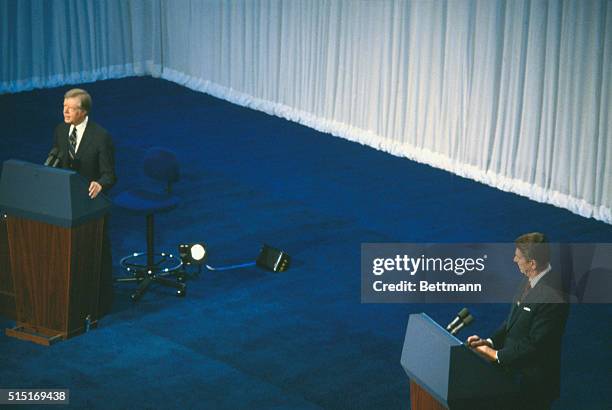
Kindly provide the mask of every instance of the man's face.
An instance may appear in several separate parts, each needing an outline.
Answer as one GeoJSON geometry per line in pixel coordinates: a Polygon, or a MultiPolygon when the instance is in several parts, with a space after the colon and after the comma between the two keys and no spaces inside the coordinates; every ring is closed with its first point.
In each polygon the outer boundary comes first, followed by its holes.
{"type": "Polygon", "coordinates": [[[84,110],[80,108],[80,100],[75,97],[64,99],[63,108],[64,121],[68,124],[72,124],[77,125],[81,123],[85,118],[87,114],[84,110]]]}
{"type": "Polygon", "coordinates": [[[516,248],[514,258],[513,260],[517,265],[522,274],[528,277],[531,277],[537,274],[536,265],[535,261],[531,260],[527,260],[522,253],[518,248],[516,248]]]}

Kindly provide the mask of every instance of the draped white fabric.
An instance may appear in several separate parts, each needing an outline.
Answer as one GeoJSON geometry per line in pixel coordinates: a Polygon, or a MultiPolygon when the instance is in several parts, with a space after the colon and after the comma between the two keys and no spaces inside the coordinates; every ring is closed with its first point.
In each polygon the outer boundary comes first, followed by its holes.
{"type": "Polygon", "coordinates": [[[158,74],[161,68],[159,35],[160,7],[159,1],[85,0],[0,0],[0,92],[13,92],[43,87],[47,87],[134,75],[158,74]]]}
{"type": "MultiPolygon", "coordinates": [[[[465,176],[493,186],[612,223],[612,144],[610,140],[612,84],[612,0],[544,1],[434,1],[339,1],[307,0],[211,1],[189,0],[75,2],[50,3],[30,1],[11,3],[2,3],[2,55],[0,84],[3,91],[66,82],[96,78],[101,71],[110,78],[117,66],[121,75],[145,71],[245,106],[281,116],[330,133],[465,176]],[[79,26],[79,36],[67,29],[54,32],[82,14],[92,23],[79,26]],[[7,10],[23,22],[16,26],[6,17],[7,10]],[[21,26],[36,33],[32,37],[21,32],[21,26]],[[50,64],[38,54],[54,55],[50,64]],[[34,23],[41,20],[43,30],[34,23]]],[[[408,175],[388,177],[409,179],[408,175]]]]}

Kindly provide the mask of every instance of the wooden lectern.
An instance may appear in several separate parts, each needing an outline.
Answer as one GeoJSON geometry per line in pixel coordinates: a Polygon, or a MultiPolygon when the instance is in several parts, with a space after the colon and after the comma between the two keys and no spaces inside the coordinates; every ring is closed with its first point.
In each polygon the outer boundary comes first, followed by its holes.
{"type": "Polygon", "coordinates": [[[2,317],[13,320],[15,319],[15,308],[14,289],[10,267],[10,263],[8,247],[8,237],[6,227],[6,223],[7,219],[3,213],[0,216],[0,317],[2,317]]]}
{"type": "Polygon", "coordinates": [[[472,351],[424,313],[410,315],[407,328],[402,352],[401,363],[405,371],[411,380],[410,384],[411,410],[466,409],[513,409],[518,392],[518,384],[510,375],[497,366],[488,362],[472,351]]]}
{"type": "Polygon", "coordinates": [[[14,290],[16,326],[5,331],[7,335],[45,345],[78,335],[97,323],[102,241],[104,224],[104,216],[110,207],[110,201],[101,195],[94,199],[88,197],[88,182],[74,171],[53,168],[15,160],[4,161],[0,183],[0,210],[7,215],[6,222],[10,264],[14,290]]]}

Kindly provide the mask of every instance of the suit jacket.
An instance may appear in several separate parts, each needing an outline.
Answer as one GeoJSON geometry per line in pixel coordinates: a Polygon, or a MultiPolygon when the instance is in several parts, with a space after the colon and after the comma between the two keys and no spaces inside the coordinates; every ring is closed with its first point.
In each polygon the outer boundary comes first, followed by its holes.
{"type": "Polygon", "coordinates": [[[111,136],[106,130],[89,118],[74,160],[71,160],[69,153],[69,143],[68,139],[70,127],[70,124],[62,123],[57,126],[54,133],[54,147],[58,148],[61,156],[60,166],[63,168],[72,169],[76,171],[90,182],[95,181],[101,184],[103,192],[108,191],[116,182],[114,154],[114,148],[111,136]]]}
{"type": "Polygon", "coordinates": [[[560,371],[561,343],[569,311],[569,306],[558,286],[557,276],[551,271],[541,278],[534,288],[530,290],[521,304],[514,303],[507,318],[491,338],[494,346],[498,351],[498,360],[501,365],[519,374],[521,389],[527,400],[535,399],[551,402],[559,396],[560,382],[560,371]]]}

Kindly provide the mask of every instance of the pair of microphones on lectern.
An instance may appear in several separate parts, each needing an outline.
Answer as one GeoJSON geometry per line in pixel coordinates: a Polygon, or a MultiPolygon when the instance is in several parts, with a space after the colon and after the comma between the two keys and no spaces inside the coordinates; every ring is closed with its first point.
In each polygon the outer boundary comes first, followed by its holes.
{"type": "Polygon", "coordinates": [[[45,166],[57,167],[61,161],[62,158],[58,148],[54,147],[50,151],[46,160],[44,163],[45,166]]]}
{"type": "Polygon", "coordinates": [[[470,313],[467,308],[462,308],[457,314],[453,321],[448,324],[446,328],[452,335],[456,335],[460,330],[469,325],[473,322],[474,318],[470,313]]]}

